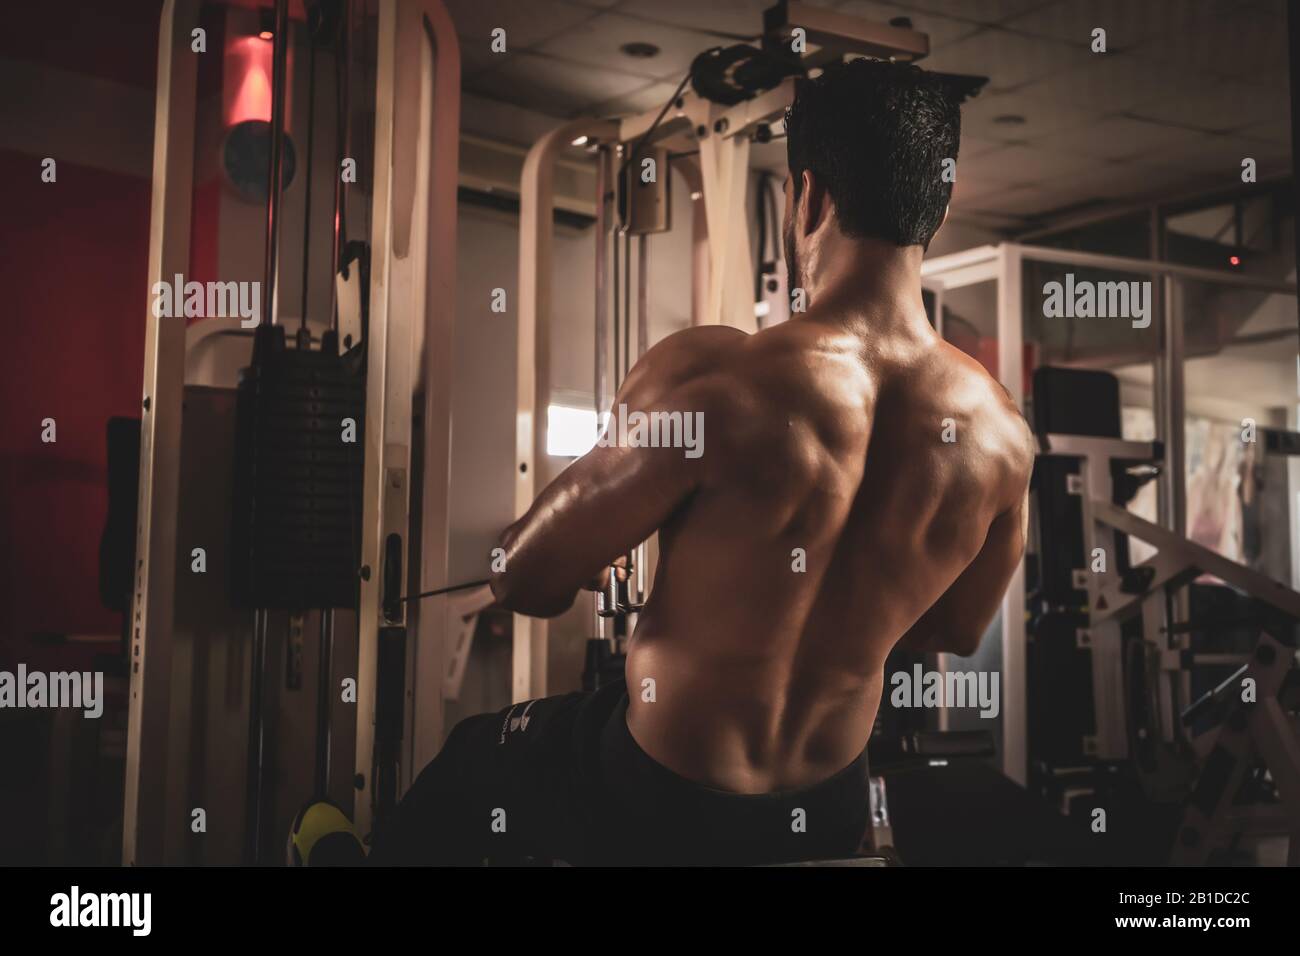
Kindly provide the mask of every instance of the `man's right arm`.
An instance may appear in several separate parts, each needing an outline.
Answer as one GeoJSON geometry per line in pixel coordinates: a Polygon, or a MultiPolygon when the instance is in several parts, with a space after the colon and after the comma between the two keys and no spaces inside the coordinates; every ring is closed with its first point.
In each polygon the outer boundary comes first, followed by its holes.
{"type": "Polygon", "coordinates": [[[918,653],[953,653],[964,657],[974,654],[986,629],[993,618],[1024,552],[1027,534],[1028,510],[1028,488],[1019,501],[992,521],[981,551],[948,589],[898,642],[898,647],[918,653]]]}

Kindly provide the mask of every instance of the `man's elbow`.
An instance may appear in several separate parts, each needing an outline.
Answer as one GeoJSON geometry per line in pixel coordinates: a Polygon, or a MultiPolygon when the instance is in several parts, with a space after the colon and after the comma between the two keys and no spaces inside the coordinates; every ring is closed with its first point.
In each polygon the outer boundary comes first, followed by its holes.
{"type": "MultiPolygon", "coordinates": [[[[527,562],[519,560],[516,554],[513,559],[507,558],[501,571],[494,571],[490,576],[489,585],[499,607],[531,617],[554,617],[567,611],[572,605],[576,597],[576,589],[558,589],[544,579],[544,575],[526,567],[527,562]]],[[[511,555],[511,534],[508,528],[501,542],[506,554],[511,555]]]]}

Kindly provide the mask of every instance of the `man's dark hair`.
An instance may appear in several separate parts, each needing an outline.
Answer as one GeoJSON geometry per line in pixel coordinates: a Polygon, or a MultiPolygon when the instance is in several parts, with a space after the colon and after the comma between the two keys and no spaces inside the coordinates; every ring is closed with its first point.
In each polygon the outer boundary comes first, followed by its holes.
{"type": "Polygon", "coordinates": [[[824,185],[834,203],[842,230],[851,237],[882,239],[900,246],[927,245],[942,223],[953,185],[944,174],[943,159],[957,159],[960,135],[960,108],[939,77],[912,65],[865,59],[829,66],[818,78],[800,81],[786,119],[788,162],[798,200],[803,170],[810,170],[824,185]]]}

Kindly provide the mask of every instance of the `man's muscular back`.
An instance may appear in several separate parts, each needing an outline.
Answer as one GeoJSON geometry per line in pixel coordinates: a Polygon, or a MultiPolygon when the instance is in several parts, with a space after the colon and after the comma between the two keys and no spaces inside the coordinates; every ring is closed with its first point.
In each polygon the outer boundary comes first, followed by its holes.
{"type": "Polygon", "coordinates": [[[690,495],[663,523],[653,591],[628,650],[629,729],[649,755],[686,778],[724,790],[758,792],[798,788],[825,779],[852,761],[865,746],[880,698],[885,657],[901,637],[919,647],[971,653],[1023,551],[1023,501],[1033,451],[1027,427],[1005,392],[979,365],[938,338],[922,318],[919,314],[883,330],[872,322],[808,316],[751,336],[719,327],[687,330],[664,341],[639,365],[619,397],[630,409],[691,396],[704,412],[704,450],[690,495]],[[655,682],[653,703],[639,693],[647,677],[655,682]]]}

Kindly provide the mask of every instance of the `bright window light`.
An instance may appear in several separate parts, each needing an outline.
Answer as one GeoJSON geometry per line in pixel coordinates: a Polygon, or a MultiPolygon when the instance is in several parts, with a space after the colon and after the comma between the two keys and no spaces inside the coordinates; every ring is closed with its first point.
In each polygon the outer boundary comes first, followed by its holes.
{"type": "Polygon", "coordinates": [[[597,418],[594,409],[552,404],[548,409],[547,451],[550,456],[576,458],[585,454],[594,447],[597,438],[596,427],[597,418]]]}

